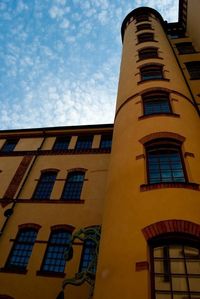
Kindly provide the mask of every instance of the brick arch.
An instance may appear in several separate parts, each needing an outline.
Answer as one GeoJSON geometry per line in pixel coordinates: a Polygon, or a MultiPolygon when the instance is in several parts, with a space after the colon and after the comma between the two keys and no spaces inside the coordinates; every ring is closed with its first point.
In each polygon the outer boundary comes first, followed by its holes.
{"type": "Polygon", "coordinates": [[[195,236],[199,238],[200,236],[200,225],[189,221],[182,220],[170,219],[171,220],[166,220],[157,222],[149,225],[142,229],[142,231],[144,236],[147,241],[154,237],[167,233],[184,233],[189,234],[195,236]]]}
{"type": "Polygon", "coordinates": [[[176,133],[170,132],[154,132],[156,133],[152,133],[143,137],[138,141],[143,144],[144,144],[154,139],[163,138],[170,138],[175,139],[180,141],[181,143],[185,141],[185,137],[176,133]]]}
{"type": "Polygon", "coordinates": [[[41,173],[50,172],[56,172],[57,173],[61,170],[54,168],[46,168],[48,169],[43,169],[42,168],[41,173]]]}
{"type": "Polygon", "coordinates": [[[51,226],[51,231],[59,230],[63,230],[61,229],[66,230],[72,232],[74,231],[75,227],[71,225],[67,224],[57,224],[59,225],[55,225],[51,226]]]}
{"type": "MultiPolygon", "coordinates": [[[[30,229],[28,228],[32,229],[30,228],[37,230],[38,232],[41,227],[41,225],[33,223],[24,223],[26,224],[21,224],[17,227],[20,229],[28,229],[26,228],[30,229]]],[[[1,299],[1,296],[0,298],[1,299]]]]}
{"type": "Polygon", "coordinates": [[[87,170],[87,169],[79,167],[80,168],[72,168],[67,170],[68,173],[73,172],[86,172],[87,170]]]}

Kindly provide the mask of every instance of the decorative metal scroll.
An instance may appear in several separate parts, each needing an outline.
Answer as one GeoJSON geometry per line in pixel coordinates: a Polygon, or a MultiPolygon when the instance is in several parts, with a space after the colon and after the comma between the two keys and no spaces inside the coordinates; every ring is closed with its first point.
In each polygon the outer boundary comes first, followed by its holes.
{"type": "Polygon", "coordinates": [[[85,282],[89,284],[90,286],[90,293],[88,299],[92,297],[93,293],[94,286],[96,273],[97,262],[99,246],[100,237],[101,231],[101,227],[99,226],[92,226],[94,227],[82,228],[73,234],[70,241],[69,245],[66,250],[64,255],[66,260],[68,261],[72,259],[73,255],[73,249],[72,245],[77,239],[83,242],[83,243],[87,241],[92,241],[94,245],[93,247],[91,260],[90,261],[87,266],[84,270],[77,273],[76,273],[74,277],[70,278],[64,280],[62,286],[62,290],[59,294],[56,299],[64,299],[64,290],[67,285],[71,285],[78,286],[82,285],[85,282]]]}

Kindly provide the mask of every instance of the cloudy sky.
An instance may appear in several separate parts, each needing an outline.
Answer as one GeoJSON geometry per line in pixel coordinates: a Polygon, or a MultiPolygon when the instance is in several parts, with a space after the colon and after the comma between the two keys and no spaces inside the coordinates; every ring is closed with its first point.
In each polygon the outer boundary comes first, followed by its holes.
{"type": "Polygon", "coordinates": [[[177,21],[178,0],[63,0],[0,0],[0,129],[7,129],[87,124],[112,123],[114,115],[121,51],[121,43],[120,30],[123,19],[133,9],[140,6],[149,6],[158,10],[167,21],[177,21]]]}

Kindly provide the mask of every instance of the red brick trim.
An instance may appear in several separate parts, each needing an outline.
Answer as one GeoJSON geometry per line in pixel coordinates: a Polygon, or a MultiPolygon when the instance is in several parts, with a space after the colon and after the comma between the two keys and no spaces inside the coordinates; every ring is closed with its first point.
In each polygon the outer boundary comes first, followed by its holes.
{"type": "Polygon", "coordinates": [[[50,172],[56,172],[57,173],[61,170],[54,168],[48,168],[41,170],[41,173],[50,172]]]}
{"type": "Polygon", "coordinates": [[[170,220],[166,220],[154,223],[142,229],[142,232],[144,236],[147,241],[154,237],[167,233],[185,233],[190,234],[197,237],[200,237],[200,225],[189,221],[172,219],[170,220]]]}
{"type": "Polygon", "coordinates": [[[150,141],[154,139],[161,138],[171,138],[181,141],[179,142],[183,142],[185,141],[185,137],[182,136],[176,133],[170,132],[156,132],[145,136],[139,140],[140,143],[145,144],[145,143],[150,141]]]}
{"type": "MultiPolygon", "coordinates": [[[[17,269],[12,268],[14,269],[10,268],[11,269],[6,268],[2,268],[1,267],[0,272],[14,274],[12,273],[17,274],[21,274],[25,275],[28,271],[27,269],[19,269],[15,268],[17,269]]],[[[10,298],[12,299],[12,297],[7,297],[10,298]]],[[[5,299],[7,298],[6,296],[5,299]]]]}
{"type": "Polygon", "coordinates": [[[199,184],[186,182],[185,183],[179,182],[161,182],[163,183],[148,184],[144,184],[140,186],[140,191],[148,191],[157,189],[168,188],[181,188],[190,189],[198,191],[200,191],[200,186],[199,184]]]}
{"type": "Polygon", "coordinates": [[[148,118],[164,116],[171,117],[179,118],[180,116],[179,114],[173,113],[151,113],[153,114],[143,115],[139,117],[138,116],[138,120],[142,120],[148,118]]]}
{"type": "Polygon", "coordinates": [[[72,172],[81,171],[81,172],[85,172],[89,169],[81,168],[72,168],[67,170],[68,173],[72,172]]]}
{"type": "Polygon", "coordinates": [[[135,265],[135,270],[136,272],[146,270],[150,269],[149,268],[149,263],[146,261],[142,261],[140,262],[136,262],[135,265]]]}
{"type": "Polygon", "coordinates": [[[64,278],[66,274],[65,273],[61,273],[53,272],[54,271],[50,272],[51,271],[47,272],[39,270],[37,272],[36,270],[36,275],[39,276],[51,277],[56,278],[64,278]]]}
{"type": "MultiPolygon", "coordinates": [[[[13,199],[15,194],[16,193],[27,170],[31,162],[33,156],[24,156],[22,160],[15,173],[14,176],[11,181],[3,197],[4,198],[7,200],[13,199]]],[[[6,204],[5,202],[4,207],[6,204]]]]}
{"type": "Polygon", "coordinates": [[[41,227],[41,225],[33,223],[24,223],[26,224],[22,224],[18,225],[18,227],[19,229],[32,228],[36,229],[38,232],[41,227]]]}
{"type": "Polygon", "coordinates": [[[58,230],[62,229],[67,230],[71,232],[73,232],[75,228],[74,226],[66,224],[58,224],[60,225],[55,225],[51,226],[51,231],[58,230]]]}

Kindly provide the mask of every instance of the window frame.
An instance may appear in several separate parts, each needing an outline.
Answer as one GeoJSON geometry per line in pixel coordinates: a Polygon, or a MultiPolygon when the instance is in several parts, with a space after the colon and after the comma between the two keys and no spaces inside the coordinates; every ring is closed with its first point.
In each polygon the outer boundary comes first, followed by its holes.
{"type": "Polygon", "coordinates": [[[68,172],[65,183],[63,189],[61,197],[62,202],[63,201],[77,201],[77,202],[82,200],[81,197],[82,191],[83,193],[83,189],[85,178],[85,171],[83,170],[76,170],[68,172]],[[73,181],[69,181],[69,178],[70,180],[72,176],[76,176],[77,175],[82,175],[82,181],[77,181],[79,182],[73,181]],[[69,193],[67,194],[73,193],[77,194],[78,192],[79,196],[77,198],[69,197],[69,194],[68,196],[64,195],[65,193],[69,193]],[[77,184],[79,189],[77,193],[77,184]],[[68,189],[67,191],[65,190],[68,189]],[[66,196],[66,198],[64,197],[66,196]]]}
{"type": "Polygon", "coordinates": [[[8,153],[13,152],[16,146],[19,141],[19,139],[14,139],[15,138],[11,139],[6,139],[3,145],[2,146],[0,151],[3,153],[8,153]],[[10,149],[9,148],[7,149],[6,150],[7,145],[8,147],[10,142],[12,144],[13,142],[14,146],[10,149]]]}
{"type": "Polygon", "coordinates": [[[64,253],[68,244],[60,242],[61,243],[56,242],[52,242],[51,240],[53,236],[53,234],[66,233],[68,233],[69,237],[69,241],[71,239],[72,231],[72,229],[66,228],[62,227],[64,228],[53,228],[50,233],[47,243],[44,255],[40,269],[38,272],[38,274],[43,274],[51,276],[51,275],[56,276],[56,275],[61,276],[65,274],[65,270],[67,261],[64,257],[64,253]],[[61,251],[62,250],[55,251],[55,246],[56,247],[61,248],[62,246],[63,252],[63,256],[62,260],[60,257],[58,260],[55,256],[57,252],[58,256],[59,254],[61,251]],[[50,267],[61,267],[62,269],[62,271],[47,270],[44,269],[47,264],[49,268],[50,267]],[[59,265],[56,263],[52,263],[53,262],[52,261],[56,261],[57,260],[57,262],[64,261],[64,263],[62,266],[61,264],[59,265]],[[47,260],[51,261],[49,264],[46,263],[47,260]],[[52,251],[53,255],[51,254],[49,255],[50,251],[51,253],[52,251]],[[50,248],[53,248],[54,250],[50,250],[50,248]]]}
{"type": "Polygon", "coordinates": [[[137,25],[136,29],[136,33],[137,32],[144,30],[153,30],[151,23],[145,23],[137,25]]]}
{"type": "Polygon", "coordinates": [[[138,50],[138,54],[139,60],[151,59],[160,58],[158,54],[158,48],[154,47],[146,47],[138,50]],[[146,50],[146,54],[145,52],[146,50]],[[142,53],[143,52],[145,53],[142,53]]]}
{"type": "Polygon", "coordinates": [[[53,146],[53,151],[57,152],[58,151],[63,151],[68,150],[71,139],[71,136],[67,136],[69,135],[65,136],[60,136],[56,137],[56,139],[53,146]],[[63,146],[64,144],[65,142],[67,145],[68,146],[63,146]],[[63,141],[63,145],[62,143],[63,141]]]}
{"type": "Polygon", "coordinates": [[[153,64],[142,65],[140,68],[140,74],[141,82],[144,82],[154,80],[165,80],[164,73],[164,66],[160,64],[155,64],[151,63],[153,64]]]}
{"type": "Polygon", "coordinates": [[[137,35],[138,43],[138,44],[146,42],[155,42],[154,35],[154,33],[150,32],[144,32],[146,33],[141,33],[137,35]]]}
{"type": "Polygon", "coordinates": [[[151,21],[149,19],[149,15],[147,14],[141,14],[137,16],[136,15],[135,21],[136,19],[136,24],[142,22],[151,21]]]}
{"type": "Polygon", "coordinates": [[[94,136],[90,134],[91,135],[87,134],[89,135],[79,135],[77,139],[75,147],[75,151],[84,151],[91,150],[92,148],[93,140],[94,136]],[[82,145],[81,143],[82,141],[82,145]],[[88,145],[89,143],[89,147],[88,145]]]}
{"type": "MultiPolygon", "coordinates": [[[[155,91],[153,92],[149,92],[142,94],[143,113],[143,116],[147,116],[163,114],[172,114],[172,108],[170,98],[170,94],[168,92],[162,91],[155,91]],[[165,97],[166,101],[165,101],[168,105],[168,111],[162,111],[149,113],[146,110],[145,104],[149,102],[154,102],[158,101],[159,104],[159,97],[165,97]]],[[[161,104],[161,101],[160,102],[161,104]]]]}
{"type": "MultiPolygon", "coordinates": [[[[156,291],[162,294],[169,294],[169,298],[171,299],[173,295],[177,291],[173,289],[172,282],[172,278],[177,276],[177,277],[185,277],[187,284],[186,282],[187,287],[187,291],[182,291],[184,296],[185,294],[187,299],[191,298],[191,293],[189,285],[189,277],[193,276],[195,275],[187,272],[187,268],[186,263],[192,257],[187,257],[184,252],[182,259],[184,264],[184,273],[180,273],[176,274],[171,271],[169,262],[174,258],[172,256],[170,260],[169,252],[169,248],[173,246],[179,246],[183,248],[187,246],[193,248],[198,249],[199,253],[198,261],[200,262],[200,239],[195,236],[181,232],[179,233],[165,233],[155,237],[151,238],[148,242],[149,248],[151,269],[150,273],[151,283],[151,298],[156,299],[155,276],[160,277],[160,274],[155,272],[154,262],[157,260],[159,261],[163,261],[164,265],[163,277],[165,282],[169,282],[170,286],[170,290],[158,290],[156,291]],[[163,257],[154,257],[154,249],[159,247],[168,249],[166,253],[168,256],[165,261],[164,250],[163,251],[163,257]],[[167,274],[165,275],[165,270],[167,274]]],[[[198,274],[194,274],[197,276],[200,278],[200,271],[198,274]]],[[[198,292],[200,298],[200,289],[198,292]]]]}
{"type": "MultiPolygon", "coordinates": [[[[10,251],[4,267],[5,270],[11,272],[23,272],[21,273],[27,272],[27,267],[29,263],[37,237],[38,232],[39,228],[27,226],[28,227],[19,228],[16,237],[14,240],[14,242],[10,251]],[[14,256],[18,256],[20,259],[20,255],[13,254],[16,252],[20,252],[20,250],[23,251],[23,255],[21,255],[21,259],[26,257],[27,261],[23,266],[12,265],[11,262],[14,256]],[[22,235],[22,234],[28,232],[35,232],[35,237],[33,241],[25,241],[19,239],[24,237],[22,235]],[[23,245],[27,245],[25,247],[28,245],[30,245],[29,249],[26,248],[26,251],[25,249],[23,245]],[[24,256],[24,252],[28,253],[26,254],[28,255],[24,256]],[[20,244],[23,248],[20,249],[20,244]],[[30,251],[30,255],[29,253],[30,251]]],[[[30,235],[29,238],[31,237],[30,235]]]]}
{"type": "Polygon", "coordinates": [[[190,62],[185,62],[186,67],[189,75],[190,76],[190,80],[200,80],[200,61],[188,61],[190,62]]]}
{"type": "MultiPolygon", "coordinates": [[[[173,183],[180,183],[187,184],[188,182],[188,178],[183,156],[182,151],[182,143],[178,140],[171,138],[159,138],[151,140],[144,144],[145,148],[146,156],[146,167],[147,179],[148,185],[154,185],[166,183],[168,184],[173,183]],[[173,180],[169,181],[165,180],[162,180],[162,176],[164,172],[159,168],[159,170],[158,174],[160,175],[160,179],[158,181],[152,182],[150,171],[149,152],[149,147],[151,151],[151,147],[153,147],[155,152],[157,151],[161,151],[162,153],[163,149],[160,147],[167,147],[167,150],[173,152],[178,152],[180,158],[181,166],[181,170],[183,173],[183,181],[173,180]]],[[[172,177],[173,173],[174,168],[170,168],[170,173],[172,177]]],[[[172,165],[171,163],[170,166],[172,165]]]]}
{"type": "Polygon", "coordinates": [[[42,171],[41,172],[40,177],[37,181],[37,185],[35,187],[32,197],[33,200],[37,200],[40,201],[45,200],[49,200],[51,199],[51,195],[55,184],[58,172],[58,170],[44,170],[42,171]],[[38,192],[41,192],[43,193],[46,188],[43,187],[48,184],[51,183],[50,190],[48,190],[48,196],[40,195],[38,198],[37,194],[38,192]],[[54,180],[50,181],[45,181],[44,178],[45,175],[49,175],[47,174],[54,174],[55,176],[54,180]],[[41,190],[39,191],[39,188],[41,188],[41,190]],[[42,182],[43,179],[44,181],[42,182]]]}
{"type": "Polygon", "coordinates": [[[179,42],[181,43],[176,43],[175,45],[178,51],[178,53],[179,55],[190,54],[196,53],[195,49],[192,43],[193,42],[179,42]]]}
{"type": "Polygon", "coordinates": [[[102,134],[101,137],[99,148],[103,150],[111,150],[112,144],[112,133],[110,134],[102,134]],[[106,146],[104,145],[103,147],[103,143],[109,142],[109,140],[111,144],[109,145],[111,146],[106,146]]]}

